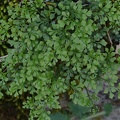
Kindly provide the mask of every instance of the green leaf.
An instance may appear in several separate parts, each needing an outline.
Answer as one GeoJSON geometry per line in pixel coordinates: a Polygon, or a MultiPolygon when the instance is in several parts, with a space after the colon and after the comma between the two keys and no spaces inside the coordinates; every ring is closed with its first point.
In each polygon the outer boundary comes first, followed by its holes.
{"type": "Polygon", "coordinates": [[[74,115],[80,117],[81,119],[84,115],[85,114],[90,112],[90,107],[81,106],[77,104],[71,103],[69,103],[70,110],[71,110],[74,115]]]}
{"type": "Polygon", "coordinates": [[[71,82],[71,85],[75,86],[76,85],[76,81],[75,80],[71,82]]]}
{"type": "Polygon", "coordinates": [[[61,113],[54,113],[56,114],[51,114],[50,116],[51,120],[70,120],[70,118],[68,116],[61,113]]]}
{"type": "Polygon", "coordinates": [[[110,115],[111,111],[112,113],[112,104],[110,103],[105,103],[107,104],[103,104],[105,105],[103,106],[107,116],[110,115]]]}
{"type": "Polygon", "coordinates": [[[110,97],[111,99],[115,96],[114,95],[111,91],[110,93],[110,97]]]}
{"type": "Polygon", "coordinates": [[[90,17],[92,13],[90,10],[85,14],[90,17]]]}
{"type": "Polygon", "coordinates": [[[30,39],[33,40],[35,40],[35,36],[32,35],[30,39]]]}
{"type": "Polygon", "coordinates": [[[65,25],[65,24],[62,20],[58,20],[58,23],[60,27],[64,27],[65,25]]]}
{"type": "Polygon", "coordinates": [[[3,96],[3,93],[1,91],[0,94],[0,100],[3,96]]]}
{"type": "Polygon", "coordinates": [[[101,40],[100,43],[101,45],[106,46],[107,44],[108,43],[104,40],[101,40]]]}
{"type": "Polygon", "coordinates": [[[120,54],[120,47],[118,50],[118,54],[120,54]]]}

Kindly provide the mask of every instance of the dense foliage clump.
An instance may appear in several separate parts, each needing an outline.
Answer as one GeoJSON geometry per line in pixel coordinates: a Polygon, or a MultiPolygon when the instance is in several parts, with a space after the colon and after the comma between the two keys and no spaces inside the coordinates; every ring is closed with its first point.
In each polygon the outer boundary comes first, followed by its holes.
{"type": "Polygon", "coordinates": [[[42,0],[35,0],[27,1],[23,0],[21,4],[17,3],[13,6],[12,5],[8,5],[7,9],[9,17],[0,20],[0,42],[6,40],[10,46],[7,50],[7,57],[1,60],[0,77],[0,87],[1,91],[0,95],[3,96],[2,90],[6,92],[6,94],[16,97],[20,96],[26,92],[27,98],[23,103],[24,108],[30,109],[30,120],[36,119],[41,120],[50,120],[49,115],[52,109],[60,109],[60,98],[61,94],[68,94],[69,100],[77,104],[85,106],[91,106],[96,101],[98,92],[101,90],[104,83],[109,84],[104,91],[105,93],[109,93],[110,98],[114,97],[114,92],[119,91],[119,88],[114,87],[114,83],[118,82],[116,76],[119,59],[115,57],[115,47],[116,43],[119,39],[120,27],[119,28],[120,18],[120,4],[119,0],[114,1],[106,0],[79,1],[75,2],[71,0],[65,0],[49,2],[45,2],[42,0]]]}

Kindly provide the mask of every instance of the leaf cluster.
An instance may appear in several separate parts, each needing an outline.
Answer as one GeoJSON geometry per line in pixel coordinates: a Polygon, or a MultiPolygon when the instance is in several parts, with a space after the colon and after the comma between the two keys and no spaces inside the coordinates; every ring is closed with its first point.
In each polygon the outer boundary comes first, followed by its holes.
{"type": "MultiPolygon", "coordinates": [[[[80,1],[76,2],[64,0],[57,2],[45,2],[41,0],[30,1],[23,1],[21,5],[17,4],[15,6],[9,5],[7,8],[9,18],[0,20],[0,41],[7,39],[8,43],[10,44],[11,48],[7,50],[8,56],[3,60],[1,69],[0,70],[0,86],[1,90],[5,90],[8,95],[12,95],[16,97],[21,95],[24,93],[29,93],[27,99],[23,104],[24,108],[30,109],[30,120],[36,119],[41,120],[50,120],[49,116],[51,109],[60,109],[61,107],[59,102],[60,94],[67,93],[70,100],[77,104],[85,106],[90,106],[96,101],[98,92],[102,90],[104,82],[109,85],[105,89],[105,93],[109,93],[111,99],[114,97],[114,93],[120,89],[113,86],[117,81],[116,72],[117,74],[117,66],[114,46],[112,45],[113,41],[110,40],[110,34],[118,32],[119,33],[120,14],[120,10],[119,0],[113,2],[109,0],[89,0],[90,4],[86,6],[80,1]]],[[[4,94],[0,93],[1,97],[4,94]]]]}

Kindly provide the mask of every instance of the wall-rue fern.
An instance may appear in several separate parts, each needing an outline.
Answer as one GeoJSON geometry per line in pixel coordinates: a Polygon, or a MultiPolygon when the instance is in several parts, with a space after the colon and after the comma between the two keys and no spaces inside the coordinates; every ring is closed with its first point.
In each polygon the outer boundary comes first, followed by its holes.
{"type": "MultiPolygon", "coordinates": [[[[97,94],[102,88],[104,82],[108,83],[108,87],[104,90],[107,94],[109,91],[110,98],[114,97],[113,93],[120,89],[113,86],[117,79],[116,75],[117,71],[117,65],[115,62],[116,59],[113,45],[112,45],[114,41],[110,41],[110,34],[120,33],[120,26],[119,28],[120,18],[120,4],[119,0],[113,2],[109,0],[88,0],[89,4],[85,5],[80,1],[74,2],[71,0],[63,0],[59,2],[54,2],[46,3],[41,0],[22,1],[22,5],[16,4],[14,7],[9,5],[7,8],[9,17],[7,20],[0,20],[0,41],[3,41],[5,37],[11,46],[11,49],[8,49],[8,56],[3,60],[1,64],[0,75],[0,89],[5,91],[9,95],[13,95],[16,97],[26,92],[29,93],[27,100],[23,104],[24,107],[30,109],[30,120],[36,119],[41,120],[49,120],[50,111],[47,111],[46,108],[55,109],[60,109],[59,100],[59,94],[67,92],[69,93],[70,100],[80,105],[89,106],[97,99],[97,94]]],[[[2,91],[0,94],[2,97],[2,91]]]]}

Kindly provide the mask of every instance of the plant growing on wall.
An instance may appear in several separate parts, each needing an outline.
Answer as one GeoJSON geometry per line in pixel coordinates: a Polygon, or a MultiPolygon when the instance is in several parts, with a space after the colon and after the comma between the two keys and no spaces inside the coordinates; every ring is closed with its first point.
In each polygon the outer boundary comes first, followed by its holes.
{"type": "MultiPolygon", "coordinates": [[[[2,59],[0,73],[0,89],[6,91],[7,94],[17,97],[23,94],[23,93],[27,93],[27,100],[23,102],[23,107],[29,109],[30,109],[30,120],[36,119],[41,120],[50,120],[49,115],[52,110],[61,108],[60,103],[60,94],[66,94],[69,96],[69,100],[77,104],[85,106],[91,106],[96,101],[98,92],[101,90],[104,83],[108,84],[108,86],[105,90],[105,93],[109,93],[110,98],[114,98],[114,92],[120,89],[113,86],[117,81],[116,72],[117,74],[117,66],[115,54],[115,50],[113,45],[114,41],[111,40],[110,33],[115,31],[119,31],[120,13],[119,0],[113,2],[109,0],[97,0],[87,1],[90,3],[85,5],[80,1],[76,2],[64,0],[57,2],[45,2],[42,0],[27,1],[23,0],[21,5],[17,4],[13,7],[12,5],[7,7],[9,17],[6,22],[4,19],[0,20],[0,41],[4,40],[5,37],[12,48],[7,50],[8,56],[4,59],[2,59]]],[[[3,95],[1,91],[1,96],[3,95]]]]}
{"type": "MultiPolygon", "coordinates": [[[[13,7],[18,3],[20,3],[20,0],[11,0],[13,1],[9,0],[3,0],[5,1],[1,1],[0,4],[0,19],[3,19],[5,21],[9,18],[8,13],[7,6],[13,6],[13,7]]],[[[0,39],[0,56],[2,56],[6,55],[7,51],[7,47],[8,49],[10,47],[8,43],[7,42],[7,41],[4,36],[1,36],[2,42],[0,39]]],[[[1,34],[5,34],[2,32],[1,30],[1,34]]]]}

